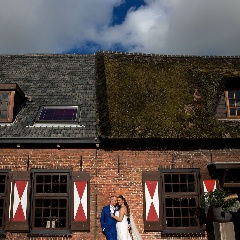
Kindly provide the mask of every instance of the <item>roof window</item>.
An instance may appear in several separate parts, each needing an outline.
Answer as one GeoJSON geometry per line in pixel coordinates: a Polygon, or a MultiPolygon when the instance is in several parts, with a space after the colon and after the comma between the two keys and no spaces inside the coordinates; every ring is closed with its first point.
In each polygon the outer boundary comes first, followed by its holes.
{"type": "Polygon", "coordinates": [[[77,123],[79,120],[79,106],[42,106],[37,117],[37,118],[36,122],[40,123],[77,123]]]}
{"type": "Polygon", "coordinates": [[[226,90],[225,95],[226,93],[226,100],[227,112],[227,116],[231,118],[240,118],[240,88],[239,90],[233,89],[235,90],[226,90]]]}
{"type": "Polygon", "coordinates": [[[0,84],[0,122],[2,123],[6,123],[13,122],[13,121],[26,99],[24,94],[17,84],[0,84]]]}

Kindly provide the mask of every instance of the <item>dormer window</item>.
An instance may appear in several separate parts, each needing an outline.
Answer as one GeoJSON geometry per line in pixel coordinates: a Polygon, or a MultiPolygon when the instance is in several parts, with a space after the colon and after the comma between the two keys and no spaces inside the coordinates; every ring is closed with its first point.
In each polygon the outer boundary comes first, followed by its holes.
{"type": "Polygon", "coordinates": [[[231,118],[240,118],[240,90],[228,90],[224,93],[226,93],[226,98],[227,112],[227,116],[231,118]]]}
{"type": "Polygon", "coordinates": [[[0,122],[2,123],[7,122],[5,123],[13,122],[14,119],[17,113],[21,107],[25,100],[25,96],[24,94],[17,84],[0,84],[0,122]]]}
{"type": "Polygon", "coordinates": [[[77,106],[42,106],[39,112],[36,122],[41,123],[77,123],[79,120],[79,107],[77,106]]]}

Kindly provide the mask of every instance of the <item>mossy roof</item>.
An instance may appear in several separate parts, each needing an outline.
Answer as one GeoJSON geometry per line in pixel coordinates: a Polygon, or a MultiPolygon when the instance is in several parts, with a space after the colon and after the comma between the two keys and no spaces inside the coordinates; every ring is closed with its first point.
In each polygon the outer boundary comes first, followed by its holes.
{"type": "Polygon", "coordinates": [[[131,138],[190,139],[227,138],[236,138],[240,137],[240,125],[238,121],[220,121],[215,116],[217,105],[226,85],[226,79],[230,78],[234,81],[240,81],[240,57],[169,56],[161,55],[152,55],[120,53],[100,52],[96,54],[97,78],[97,95],[99,130],[99,136],[112,139],[127,138],[131,138]]]}

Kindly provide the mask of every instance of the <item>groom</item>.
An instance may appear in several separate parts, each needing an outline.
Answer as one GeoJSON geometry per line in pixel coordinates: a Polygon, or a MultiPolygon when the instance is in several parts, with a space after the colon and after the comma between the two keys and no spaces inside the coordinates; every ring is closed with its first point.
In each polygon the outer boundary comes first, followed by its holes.
{"type": "Polygon", "coordinates": [[[115,209],[117,202],[117,197],[115,196],[111,196],[110,199],[110,205],[103,207],[100,219],[100,221],[103,233],[105,234],[107,240],[117,240],[116,222],[116,220],[115,219],[111,217],[111,212],[114,213],[116,209],[115,209]]]}

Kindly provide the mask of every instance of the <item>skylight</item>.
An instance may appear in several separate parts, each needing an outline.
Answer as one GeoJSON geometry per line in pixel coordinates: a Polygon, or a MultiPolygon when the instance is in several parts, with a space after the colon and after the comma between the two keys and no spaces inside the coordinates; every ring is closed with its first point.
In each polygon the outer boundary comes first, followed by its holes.
{"type": "Polygon", "coordinates": [[[65,122],[76,122],[78,121],[79,111],[79,107],[77,106],[43,106],[40,110],[40,112],[37,118],[37,122],[65,122]]]}

